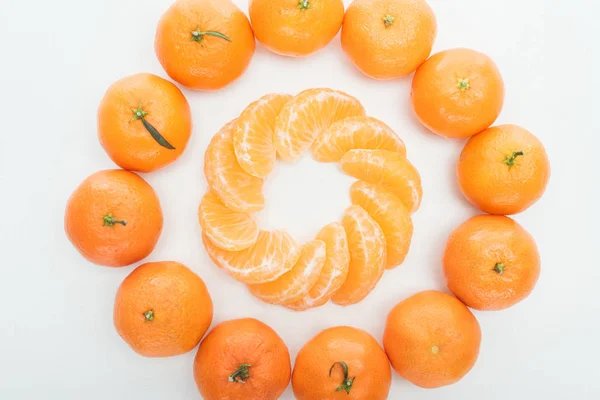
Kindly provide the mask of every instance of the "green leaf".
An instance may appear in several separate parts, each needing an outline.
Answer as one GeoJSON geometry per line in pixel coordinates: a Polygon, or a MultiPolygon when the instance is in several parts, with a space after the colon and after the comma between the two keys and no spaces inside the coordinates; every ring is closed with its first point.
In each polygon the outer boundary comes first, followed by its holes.
{"type": "Polygon", "coordinates": [[[145,118],[142,118],[142,122],[144,126],[146,129],[157,142],[162,146],[168,149],[172,150],[176,149],[155,129],[145,118]]]}

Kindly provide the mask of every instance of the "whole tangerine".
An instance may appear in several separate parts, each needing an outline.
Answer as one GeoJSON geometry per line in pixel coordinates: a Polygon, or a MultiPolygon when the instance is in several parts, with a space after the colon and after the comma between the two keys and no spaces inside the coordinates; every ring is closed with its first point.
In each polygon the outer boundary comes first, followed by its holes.
{"type": "Polygon", "coordinates": [[[292,56],[306,56],[323,48],[334,39],[341,27],[344,16],[344,5],[342,0],[251,0],[249,8],[250,19],[257,40],[270,50],[281,55],[292,56]]]}
{"type": "Polygon", "coordinates": [[[106,92],[98,110],[98,133],[101,144],[113,161],[123,169],[144,172],[151,172],[174,162],[182,153],[186,147],[192,131],[192,121],[190,107],[182,92],[172,83],[155,75],[142,73],[124,78],[112,84],[106,92]]]}
{"type": "Polygon", "coordinates": [[[527,297],[533,289],[540,275],[540,258],[535,241],[525,229],[512,219],[504,216],[480,215],[472,218],[459,226],[451,235],[447,243],[443,261],[445,278],[450,291],[469,307],[479,310],[501,310],[512,306],[527,297]]]}
{"type": "Polygon", "coordinates": [[[144,180],[134,173],[122,170],[104,170],[91,175],[80,184],[68,200],[65,213],[64,224],[67,237],[84,257],[95,264],[112,267],[123,267],[142,260],[152,252],[162,231],[163,217],[159,201],[152,187],[144,180]]]}
{"type": "Polygon", "coordinates": [[[504,101],[504,85],[502,77],[495,63],[485,54],[467,48],[459,48],[440,52],[432,56],[417,69],[412,82],[411,99],[414,112],[423,125],[437,135],[452,138],[466,138],[478,133],[492,125],[499,115],[502,109],[504,101]]]}
{"type": "Polygon", "coordinates": [[[549,181],[551,172],[550,163],[545,149],[540,140],[524,128],[514,125],[500,125],[488,129],[472,137],[467,143],[462,151],[457,166],[458,183],[462,192],[471,203],[486,213],[500,215],[508,215],[520,213],[534,204],[544,193],[549,181]]]}
{"type": "Polygon", "coordinates": [[[413,72],[429,57],[437,32],[437,24],[435,15],[425,0],[355,0],[349,7],[344,18],[341,37],[342,48],[356,67],[368,76],[377,79],[392,79],[405,76],[413,72]]]}
{"type": "Polygon", "coordinates": [[[459,300],[453,296],[437,291],[424,291],[406,299],[397,304],[388,315],[383,341],[385,350],[395,371],[402,377],[415,385],[425,388],[436,388],[452,384],[458,381],[472,369],[478,357],[481,339],[481,330],[478,322],[469,309],[459,300]]]}
{"type": "Polygon", "coordinates": [[[340,399],[363,400],[384,400],[388,398],[391,382],[391,369],[385,353],[376,340],[369,334],[362,330],[350,327],[340,326],[324,330],[304,345],[297,355],[292,377],[293,390],[297,400],[335,400],[340,399]]]}
{"type": "Polygon", "coordinates": [[[291,371],[290,356],[287,346],[274,330],[260,321],[253,319],[238,319],[224,322],[216,326],[206,337],[200,345],[194,363],[194,375],[197,386],[202,396],[206,400],[236,399],[245,400],[277,400],[289,385],[291,371]]]}
{"type": "Polygon", "coordinates": [[[155,51],[159,61],[169,76],[184,86],[198,90],[218,90],[233,82],[245,72],[255,52],[255,41],[253,31],[245,14],[230,0],[177,0],[163,15],[158,24],[155,39],[155,51]]]}
{"type": "Polygon", "coordinates": [[[182,264],[175,262],[154,262],[141,265],[126,277],[117,291],[114,308],[114,324],[118,333],[135,352],[146,357],[167,357],[183,354],[190,351],[196,346],[211,324],[213,313],[213,304],[208,291],[202,279],[182,264]]]}

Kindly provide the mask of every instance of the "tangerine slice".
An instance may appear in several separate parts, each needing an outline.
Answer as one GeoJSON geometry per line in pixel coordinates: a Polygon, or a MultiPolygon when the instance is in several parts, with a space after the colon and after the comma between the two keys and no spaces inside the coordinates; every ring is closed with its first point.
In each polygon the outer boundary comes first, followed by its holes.
{"type": "Polygon", "coordinates": [[[314,286],[318,279],[326,259],[326,244],[318,239],[307,243],[302,247],[300,257],[291,270],[274,281],[248,286],[252,294],[265,302],[273,304],[285,304],[294,302],[306,295],[312,286],[314,286]]]}
{"type": "Polygon", "coordinates": [[[339,162],[342,158],[349,150],[358,149],[380,149],[392,151],[406,155],[406,151],[405,144],[395,132],[385,123],[375,118],[363,116],[352,117],[341,120],[333,124],[320,135],[316,139],[312,146],[313,159],[322,162],[339,162]]]}
{"type": "Polygon", "coordinates": [[[293,96],[285,94],[268,94],[248,106],[242,113],[237,121],[237,126],[234,132],[234,147],[238,162],[243,169],[249,174],[260,178],[264,178],[272,171],[276,157],[276,153],[274,141],[274,132],[276,119],[282,108],[293,96]]]}
{"type": "Polygon", "coordinates": [[[204,170],[209,185],[221,200],[229,209],[239,212],[255,212],[264,208],[264,198],[262,192],[263,180],[247,173],[240,167],[234,151],[233,132],[236,127],[236,119],[227,124],[213,137],[205,153],[204,170]]]}
{"type": "Polygon", "coordinates": [[[255,244],[241,251],[227,251],[216,246],[207,236],[203,234],[203,241],[210,258],[234,278],[246,284],[258,284],[273,281],[292,269],[300,256],[300,247],[297,243],[288,233],[279,231],[268,231],[260,230],[255,244]]]}
{"type": "Polygon", "coordinates": [[[398,197],[407,208],[409,212],[413,213],[419,208],[422,196],[421,178],[418,172],[415,168],[401,153],[397,153],[385,150],[369,150],[357,149],[351,150],[345,154],[341,161],[341,168],[345,173],[358,179],[370,183],[380,185],[398,197]]]}
{"type": "Polygon", "coordinates": [[[297,95],[284,106],[277,118],[275,130],[275,142],[277,153],[281,159],[289,161],[295,160],[307,150],[318,136],[334,122],[353,116],[365,116],[365,110],[357,99],[343,92],[329,89],[309,89],[297,95]]]}
{"type": "Polygon", "coordinates": [[[310,290],[307,295],[302,298],[295,303],[287,304],[288,308],[298,311],[302,311],[307,309],[321,306],[327,303],[333,295],[344,283],[348,274],[348,268],[350,261],[350,254],[348,248],[347,236],[343,226],[338,221],[324,226],[315,238],[322,241],[326,244],[326,260],[320,275],[316,283],[310,290]]]}
{"type": "Polygon", "coordinates": [[[203,231],[206,235],[214,244],[222,249],[232,251],[238,251],[249,247],[255,243],[257,239],[259,231],[258,225],[255,219],[249,213],[236,212],[227,208],[213,192],[207,192],[202,199],[199,208],[199,221],[203,231]]]}
{"type": "Polygon", "coordinates": [[[394,268],[403,263],[409,250],[410,245],[413,233],[413,222],[410,214],[402,202],[396,196],[379,186],[362,181],[358,181],[352,185],[350,191],[352,203],[360,206],[367,211],[372,218],[376,221],[383,231],[386,241],[387,265],[388,269],[394,268]]]}
{"type": "Polygon", "coordinates": [[[374,219],[370,217],[366,210],[359,206],[354,205],[347,209],[342,219],[342,223],[347,235],[350,254],[350,261],[347,279],[338,291],[332,296],[332,301],[339,305],[349,305],[357,303],[364,299],[375,287],[381,278],[385,270],[387,257],[386,252],[386,244],[384,234],[381,228],[374,219]]]}

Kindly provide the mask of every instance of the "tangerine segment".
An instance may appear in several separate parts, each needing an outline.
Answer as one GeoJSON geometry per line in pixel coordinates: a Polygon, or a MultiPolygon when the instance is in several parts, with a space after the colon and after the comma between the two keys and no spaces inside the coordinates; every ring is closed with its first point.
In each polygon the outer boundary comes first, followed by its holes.
{"type": "Polygon", "coordinates": [[[294,303],[287,304],[287,307],[297,311],[302,311],[307,309],[321,306],[328,302],[336,291],[342,286],[345,281],[348,274],[348,268],[350,261],[347,236],[343,226],[339,222],[334,222],[324,227],[318,234],[316,239],[323,241],[326,246],[326,252],[327,256],[321,273],[316,283],[310,290],[306,296],[294,303]]]}
{"type": "Polygon", "coordinates": [[[228,208],[238,212],[255,212],[264,208],[264,198],[262,192],[263,180],[248,174],[240,167],[234,151],[233,134],[236,127],[236,119],[227,124],[214,136],[205,153],[204,170],[209,185],[228,208]]]}
{"type": "Polygon", "coordinates": [[[347,279],[340,289],[333,295],[332,301],[339,305],[349,305],[357,303],[364,299],[375,287],[384,273],[386,265],[386,243],[383,231],[374,219],[370,217],[366,210],[359,206],[354,205],[346,210],[342,220],[342,224],[347,234],[350,254],[350,261],[347,279]]]}
{"type": "Polygon", "coordinates": [[[414,212],[419,208],[422,196],[421,178],[418,172],[415,168],[401,153],[397,153],[384,150],[358,150],[350,150],[341,160],[341,165],[342,169],[345,173],[358,179],[370,183],[380,185],[398,197],[407,208],[410,213],[414,212]]]}
{"type": "Polygon", "coordinates": [[[375,118],[363,116],[346,118],[333,124],[320,135],[316,139],[312,146],[312,151],[314,159],[321,162],[339,162],[342,158],[349,150],[358,149],[380,149],[392,151],[406,155],[406,151],[405,144],[393,130],[385,123],[375,118]]]}
{"type": "Polygon", "coordinates": [[[204,234],[203,242],[210,258],[219,266],[236,279],[247,284],[258,284],[273,281],[292,269],[300,256],[300,247],[297,243],[288,233],[279,231],[261,231],[255,244],[243,250],[235,252],[224,250],[218,247],[204,234]]]}
{"type": "Polygon", "coordinates": [[[275,124],[277,116],[283,107],[293,96],[285,94],[268,94],[248,106],[242,113],[237,121],[237,126],[234,132],[234,147],[238,162],[242,168],[249,174],[260,178],[264,178],[272,171],[276,157],[276,153],[274,141],[274,134],[275,124]]]}
{"type": "Polygon", "coordinates": [[[277,153],[281,159],[291,161],[296,159],[311,146],[315,139],[326,129],[335,122],[349,117],[365,115],[365,110],[357,99],[343,92],[329,89],[310,89],[300,93],[286,104],[277,118],[275,130],[275,142],[277,153]]]}
{"type": "Polygon", "coordinates": [[[399,199],[391,193],[379,186],[361,181],[359,181],[352,185],[350,191],[352,203],[360,206],[366,210],[369,214],[379,225],[382,229],[384,233],[386,241],[387,265],[388,269],[394,268],[403,263],[409,250],[410,245],[413,233],[413,224],[411,216],[407,209],[399,199]]]}
{"type": "Polygon", "coordinates": [[[276,280],[262,284],[248,285],[250,290],[253,295],[268,303],[275,304],[286,304],[295,302],[307,294],[310,289],[314,286],[318,279],[326,259],[326,247],[325,243],[319,240],[314,240],[302,246],[300,258],[291,270],[280,277],[276,280]]]}
{"type": "Polygon", "coordinates": [[[207,192],[202,199],[199,208],[199,221],[204,233],[216,246],[225,250],[234,251],[242,250],[251,246],[256,242],[259,231],[258,225],[255,219],[248,213],[235,212],[227,208],[213,192],[207,192]]]}

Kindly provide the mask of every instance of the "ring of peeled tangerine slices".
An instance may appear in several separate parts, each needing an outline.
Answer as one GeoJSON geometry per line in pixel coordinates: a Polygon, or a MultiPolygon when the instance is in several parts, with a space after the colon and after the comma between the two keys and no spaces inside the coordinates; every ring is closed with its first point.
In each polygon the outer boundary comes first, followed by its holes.
{"type": "Polygon", "coordinates": [[[348,152],[341,158],[341,165],[342,171],[351,176],[363,181],[381,186],[398,197],[407,208],[410,213],[415,212],[419,208],[422,197],[421,177],[415,167],[402,154],[384,150],[371,150],[355,149],[348,152]]]}
{"type": "Polygon", "coordinates": [[[237,121],[233,120],[224,126],[212,139],[205,153],[204,170],[209,186],[229,209],[240,212],[256,212],[264,208],[264,197],[262,191],[263,179],[252,176],[242,169],[237,160],[234,149],[233,136],[237,121]]]}
{"type": "Polygon", "coordinates": [[[375,287],[384,273],[386,265],[386,243],[384,234],[381,228],[373,218],[360,206],[354,205],[346,210],[342,219],[342,224],[347,234],[350,259],[347,278],[342,286],[332,297],[332,301],[339,305],[349,305],[357,303],[364,299],[375,287]]]}
{"type": "Polygon", "coordinates": [[[237,159],[241,168],[251,175],[264,179],[272,170],[276,159],[276,152],[274,140],[274,132],[276,119],[282,108],[293,96],[285,94],[268,94],[248,106],[238,118],[234,134],[234,148],[237,159]]]}
{"type": "Polygon", "coordinates": [[[320,275],[326,259],[326,244],[318,239],[307,243],[302,247],[300,257],[292,269],[275,280],[270,282],[248,286],[252,294],[267,303],[284,305],[295,302],[304,296],[316,283],[320,275]]]}
{"type": "Polygon", "coordinates": [[[348,151],[355,149],[381,149],[396,152],[406,157],[406,150],[404,142],[399,137],[387,124],[373,117],[361,116],[357,117],[352,117],[341,120],[333,124],[322,132],[316,139],[311,148],[314,159],[321,162],[339,162],[348,151]]]}
{"type": "Polygon", "coordinates": [[[228,251],[220,248],[208,238],[206,234],[203,234],[203,243],[212,261],[237,280],[247,284],[256,284],[274,281],[292,269],[300,257],[300,246],[288,233],[279,231],[263,231],[259,232],[257,240],[253,245],[240,251],[228,251]]]}
{"type": "Polygon", "coordinates": [[[315,238],[324,242],[326,247],[326,259],[319,277],[317,281],[304,297],[295,302],[285,304],[289,308],[298,311],[302,311],[310,308],[319,307],[327,303],[338,289],[342,286],[346,279],[350,260],[347,237],[344,227],[338,221],[324,226],[315,238]]]}
{"type": "Polygon", "coordinates": [[[209,187],[199,206],[199,220],[203,231],[202,240],[211,260],[235,279],[246,284],[253,295],[266,302],[280,305],[299,311],[321,306],[331,301],[339,305],[351,305],[363,300],[376,286],[386,269],[396,267],[404,261],[411,243],[413,228],[411,213],[418,209],[422,195],[420,175],[407,159],[405,144],[390,127],[377,119],[365,116],[365,110],[358,100],[345,93],[328,89],[309,89],[294,97],[284,94],[272,94],[264,96],[247,107],[238,119],[226,124],[214,137],[206,150],[204,168],[209,187]],[[292,161],[310,149],[315,160],[323,162],[339,162],[343,171],[359,180],[351,187],[352,206],[346,210],[341,222],[334,222],[324,227],[313,240],[301,246],[286,232],[260,230],[252,214],[264,208],[263,181],[272,170],[277,158],[292,161]]]}
{"type": "Polygon", "coordinates": [[[335,122],[349,117],[365,115],[364,107],[357,99],[345,93],[329,89],[309,89],[299,94],[285,104],[277,118],[275,129],[275,145],[278,156],[283,160],[291,161],[295,160],[308,150],[318,136],[335,122]]]}
{"type": "Polygon", "coordinates": [[[413,233],[413,224],[411,215],[401,201],[395,196],[381,187],[361,181],[358,181],[352,185],[350,190],[351,200],[353,204],[361,206],[378,224],[382,229],[386,240],[387,266],[388,269],[394,268],[403,263],[409,250],[413,233]]]}
{"type": "Polygon", "coordinates": [[[213,192],[207,192],[202,199],[199,208],[199,221],[205,235],[217,246],[222,249],[232,251],[237,251],[242,250],[251,246],[255,243],[258,237],[259,231],[258,225],[253,216],[247,213],[233,211],[227,208],[213,192]]]}

